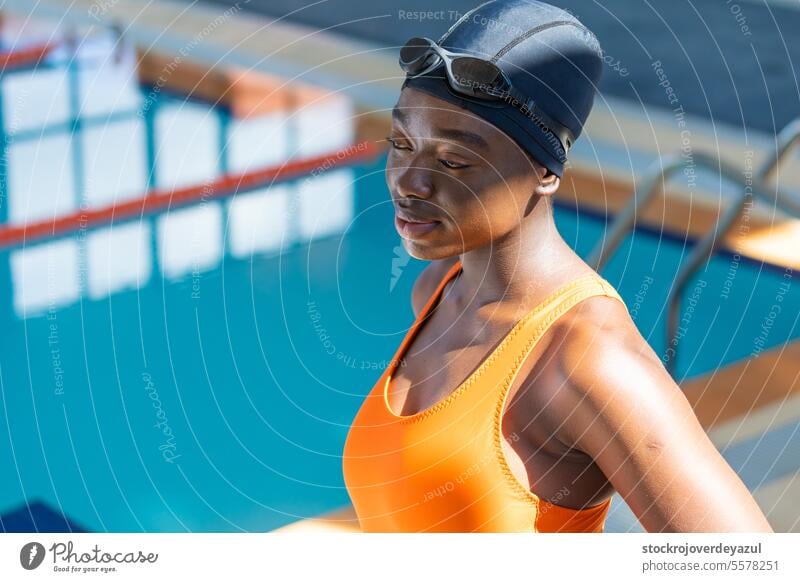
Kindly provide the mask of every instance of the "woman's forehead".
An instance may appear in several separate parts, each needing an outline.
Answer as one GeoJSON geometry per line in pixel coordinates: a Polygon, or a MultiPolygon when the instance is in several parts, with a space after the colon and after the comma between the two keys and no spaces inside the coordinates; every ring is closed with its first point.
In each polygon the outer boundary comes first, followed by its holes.
{"type": "Polygon", "coordinates": [[[467,123],[476,117],[466,110],[452,103],[411,87],[406,87],[401,90],[399,98],[395,106],[396,111],[398,109],[402,110],[402,114],[407,118],[411,116],[420,117],[424,115],[429,116],[444,117],[453,118],[453,120],[462,119],[467,123]]]}
{"type": "Polygon", "coordinates": [[[393,121],[406,131],[418,137],[429,137],[457,143],[483,158],[513,163],[524,161],[530,163],[534,161],[512,138],[486,120],[459,106],[411,87],[404,87],[392,112],[393,121]]]}
{"type": "Polygon", "coordinates": [[[467,131],[478,136],[488,143],[499,138],[502,132],[490,123],[469,111],[454,104],[413,88],[406,87],[402,90],[399,98],[392,112],[393,120],[403,126],[427,133],[433,133],[434,129],[467,131]]]}

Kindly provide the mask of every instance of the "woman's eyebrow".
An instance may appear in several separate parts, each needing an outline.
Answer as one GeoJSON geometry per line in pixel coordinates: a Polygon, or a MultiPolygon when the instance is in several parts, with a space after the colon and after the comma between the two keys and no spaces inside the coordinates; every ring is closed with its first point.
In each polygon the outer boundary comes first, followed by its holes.
{"type": "MultiPolygon", "coordinates": [[[[436,135],[453,141],[457,141],[477,147],[485,150],[489,150],[489,145],[485,139],[478,134],[464,130],[451,128],[441,128],[435,127],[436,135]]],[[[405,125],[407,117],[400,107],[395,106],[392,111],[392,116],[394,120],[401,125],[405,125]]]]}
{"type": "Polygon", "coordinates": [[[465,143],[485,150],[489,150],[489,145],[483,137],[475,133],[459,129],[441,128],[435,128],[438,135],[444,138],[465,143]]]}
{"type": "Polygon", "coordinates": [[[405,125],[406,121],[406,116],[404,112],[397,106],[395,106],[392,111],[392,116],[393,120],[397,121],[401,125],[405,125]]]}

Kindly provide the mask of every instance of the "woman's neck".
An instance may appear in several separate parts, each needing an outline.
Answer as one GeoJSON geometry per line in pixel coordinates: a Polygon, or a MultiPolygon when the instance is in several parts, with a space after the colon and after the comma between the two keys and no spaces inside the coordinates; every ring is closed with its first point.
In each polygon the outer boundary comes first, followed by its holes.
{"type": "Polygon", "coordinates": [[[559,284],[572,273],[584,270],[588,267],[559,234],[551,215],[546,215],[533,220],[533,216],[526,217],[519,228],[496,240],[489,246],[475,249],[460,255],[462,271],[452,286],[459,291],[452,293],[452,300],[463,307],[478,307],[499,302],[511,304],[528,301],[532,295],[532,287],[547,289],[559,284]]]}

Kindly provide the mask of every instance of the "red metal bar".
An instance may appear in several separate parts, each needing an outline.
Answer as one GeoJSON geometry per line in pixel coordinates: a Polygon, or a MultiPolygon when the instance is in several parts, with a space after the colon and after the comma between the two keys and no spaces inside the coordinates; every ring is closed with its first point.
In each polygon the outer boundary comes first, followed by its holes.
{"type": "Polygon", "coordinates": [[[139,198],[104,207],[77,212],[47,220],[16,226],[0,227],[0,247],[17,246],[43,238],[50,238],[108,223],[139,217],[151,213],[187,205],[200,200],[229,197],[241,189],[246,190],[308,175],[316,171],[324,172],[345,163],[374,158],[384,149],[375,142],[364,141],[326,155],[294,161],[252,172],[225,176],[214,181],[174,190],[152,190],[139,198]]]}
{"type": "Polygon", "coordinates": [[[0,52],[0,71],[10,68],[26,65],[33,65],[37,64],[50,52],[57,46],[53,43],[45,43],[47,44],[36,45],[25,49],[5,52],[0,52]]]}

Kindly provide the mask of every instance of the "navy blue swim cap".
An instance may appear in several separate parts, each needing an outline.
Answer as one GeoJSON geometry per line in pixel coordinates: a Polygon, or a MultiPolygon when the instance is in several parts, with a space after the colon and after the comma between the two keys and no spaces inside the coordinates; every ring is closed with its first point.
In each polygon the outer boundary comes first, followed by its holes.
{"type": "MultiPolygon", "coordinates": [[[[579,136],[592,107],[602,68],[602,54],[597,38],[571,14],[555,6],[532,0],[490,0],[467,12],[437,40],[437,44],[448,50],[490,60],[499,66],[519,92],[535,101],[545,113],[571,130],[575,139],[579,136]]],[[[462,97],[448,85],[444,64],[425,74],[415,77],[407,76],[403,86],[417,89],[466,109],[505,132],[536,160],[560,178],[563,174],[565,153],[558,140],[518,108],[506,103],[499,107],[462,97]]]]}

